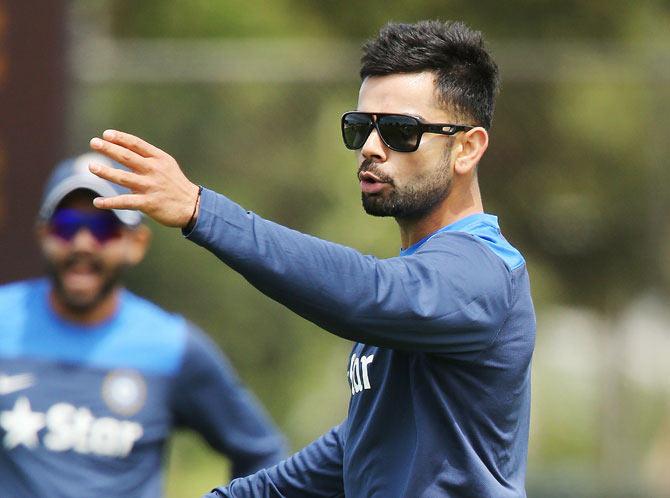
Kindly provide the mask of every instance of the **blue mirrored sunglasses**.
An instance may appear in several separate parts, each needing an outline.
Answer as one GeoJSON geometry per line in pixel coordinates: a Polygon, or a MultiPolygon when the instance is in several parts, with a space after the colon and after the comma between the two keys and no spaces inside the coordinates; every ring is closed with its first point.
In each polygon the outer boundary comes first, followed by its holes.
{"type": "Polygon", "coordinates": [[[62,208],[57,210],[49,221],[49,229],[52,234],[66,241],[71,241],[81,228],[86,228],[95,238],[100,243],[105,243],[120,236],[121,232],[122,224],[116,216],[110,211],[90,212],[85,212],[75,209],[62,208]]]}

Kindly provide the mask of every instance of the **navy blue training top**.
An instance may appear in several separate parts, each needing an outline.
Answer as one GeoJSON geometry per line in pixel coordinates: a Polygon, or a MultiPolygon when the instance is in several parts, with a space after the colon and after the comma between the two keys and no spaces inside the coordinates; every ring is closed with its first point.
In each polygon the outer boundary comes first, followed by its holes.
{"type": "Polygon", "coordinates": [[[524,497],[530,408],[530,367],[535,335],[535,319],[524,258],[502,237],[495,216],[480,213],[457,221],[403,251],[399,257],[383,259],[362,255],[358,251],[293,231],[249,213],[225,197],[205,189],[202,195],[199,219],[188,237],[211,251],[264,293],[334,334],[356,342],[346,366],[351,398],[347,419],[306,448],[276,466],[232,482],[229,487],[216,489],[207,497],[345,497],[349,498],[524,497]]]}
{"type": "Polygon", "coordinates": [[[161,464],[167,439],[174,426],[186,426],[198,431],[211,446],[231,458],[234,476],[245,475],[275,463],[283,457],[283,440],[253,396],[243,387],[222,353],[204,334],[179,316],[170,314],[124,289],[116,315],[96,326],[83,326],[63,320],[54,313],[48,303],[49,282],[45,280],[34,280],[0,286],[0,480],[0,497],[23,498],[47,497],[52,498],[157,498],[162,496],[161,464]]]}

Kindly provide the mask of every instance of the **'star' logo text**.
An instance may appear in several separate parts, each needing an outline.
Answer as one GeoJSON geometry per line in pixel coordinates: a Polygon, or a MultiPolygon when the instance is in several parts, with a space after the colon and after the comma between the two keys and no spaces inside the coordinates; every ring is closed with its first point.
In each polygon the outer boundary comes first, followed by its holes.
{"type": "Polygon", "coordinates": [[[352,395],[360,392],[365,389],[371,389],[368,373],[368,367],[373,361],[375,355],[361,356],[360,360],[356,354],[352,354],[348,374],[352,392],[352,395]]]}
{"type": "Polygon", "coordinates": [[[20,391],[29,388],[35,384],[35,377],[29,373],[23,373],[25,374],[10,375],[0,374],[0,395],[5,395],[20,391]]]}
{"type": "Polygon", "coordinates": [[[0,412],[0,427],[6,431],[3,441],[4,447],[9,450],[22,445],[28,448],[36,448],[39,444],[39,432],[46,427],[47,431],[41,440],[45,448],[57,452],[71,450],[83,454],[92,454],[111,457],[124,457],[128,455],[136,442],[143,434],[143,427],[135,422],[105,417],[95,418],[87,407],[78,408],[68,403],[58,403],[51,406],[46,413],[33,412],[28,397],[22,396],[17,399],[12,409],[0,412]]]}

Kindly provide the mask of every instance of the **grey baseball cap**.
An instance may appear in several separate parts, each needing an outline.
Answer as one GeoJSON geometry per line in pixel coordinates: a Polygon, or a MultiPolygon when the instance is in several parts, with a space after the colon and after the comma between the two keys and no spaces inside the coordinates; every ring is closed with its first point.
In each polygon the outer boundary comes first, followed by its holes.
{"type": "MultiPolygon", "coordinates": [[[[83,189],[90,190],[102,197],[106,197],[129,193],[128,189],[118,186],[91,173],[88,168],[92,162],[126,170],[123,166],[98,153],[86,153],[79,156],[67,159],[57,164],[46,184],[38,217],[41,220],[49,220],[60,203],[67,195],[76,190],[83,189]]],[[[137,227],[142,221],[142,215],[139,211],[131,210],[122,210],[114,209],[113,212],[122,223],[129,227],[137,227]]]]}

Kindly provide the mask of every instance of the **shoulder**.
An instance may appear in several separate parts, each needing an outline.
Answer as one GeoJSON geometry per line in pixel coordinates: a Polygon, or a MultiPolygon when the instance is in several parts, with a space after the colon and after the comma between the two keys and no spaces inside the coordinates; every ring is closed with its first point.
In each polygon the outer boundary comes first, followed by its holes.
{"type": "Polygon", "coordinates": [[[186,319],[180,315],[166,310],[154,303],[125,289],[122,295],[122,310],[115,325],[115,332],[119,338],[123,337],[126,344],[132,344],[137,351],[150,351],[151,355],[143,355],[143,364],[147,369],[165,372],[175,372],[181,364],[187,347],[189,328],[186,319]]]}
{"type": "Polygon", "coordinates": [[[451,293],[455,292],[461,296],[462,302],[467,302],[487,296],[491,298],[500,299],[501,309],[506,309],[511,301],[514,287],[514,266],[519,262],[498,251],[497,240],[493,243],[480,235],[471,232],[455,231],[444,231],[435,235],[410,257],[422,262],[423,273],[416,272],[420,275],[429,275],[442,281],[447,282],[451,293]]]}
{"type": "Polygon", "coordinates": [[[496,226],[486,225],[479,225],[467,231],[446,231],[438,233],[425,244],[424,250],[440,249],[454,255],[462,255],[472,258],[494,259],[500,262],[511,272],[525,265],[525,260],[520,252],[508,242],[496,226]]]}
{"type": "Polygon", "coordinates": [[[185,361],[210,362],[227,362],[228,361],[220,347],[217,344],[209,335],[196,325],[190,321],[186,321],[185,353],[185,361]]]}
{"type": "Polygon", "coordinates": [[[153,302],[134,293],[124,288],[122,296],[124,309],[124,313],[128,315],[128,319],[132,318],[141,322],[172,324],[180,326],[182,328],[186,328],[186,321],[183,316],[166,310],[153,302]]]}
{"type": "Polygon", "coordinates": [[[15,300],[24,298],[26,295],[39,286],[47,284],[44,279],[36,279],[32,280],[23,280],[0,285],[0,300],[3,302],[9,300],[15,300]]]}
{"type": "Polygon", "coordinates": [[[158,347],[178,354],[180,363],[187,363],[196,359],[203,361],[222,361],[223,354],[218,346],[203,330],[180,314],[168,311],[154,303],[129,291],[124,290],[125,322],[131,322],[142,329],[142,342],[152,341],[154,353],[158,347]]]}
{"type": "MultiPolygon", "coordinates": [[[[24,336],[26,329],[26,325],[33,317],[42,315],[42,311],[45,307],[46,301],[45,297],[48,290],[48,282],[44,280],[25,280],[0,286],[0,332],[0,357],[18,355],[24,350],[26,342],[24,336]]],[[[36,344],[38,341],[29,341],[28,344],[36,344]]]]}
{"type": "Polygon", "coordinates": [[[34,279],[14,282],[0,286],[0,312],[4,317],[6,312],[16,313],[18,311],[27,307],[31,297],[42,290],[46,290],[48,283],[43,279],[34,279]]]}

